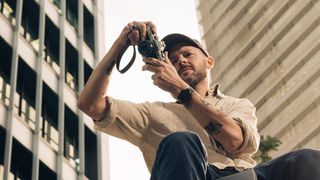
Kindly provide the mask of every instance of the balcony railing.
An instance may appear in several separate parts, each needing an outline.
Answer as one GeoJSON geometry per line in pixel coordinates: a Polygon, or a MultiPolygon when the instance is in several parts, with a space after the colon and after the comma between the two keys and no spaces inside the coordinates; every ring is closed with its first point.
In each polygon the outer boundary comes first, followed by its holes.
{"type": "Polygon", "coordinates": [[[7,2],[1,1],[0,2],[0,10],[3,15],[13,24],[11,25],[15,25],[16,23],[15,14],[14,7],[10,6],[7,2]]]}
{"type": "Polygon", "coordinates": [[[60,67],[57,63],[58,61],[49,54],[47,49],[45,47],[44,58],[44,59],[54,71],[58,76],[60,73],[60,67]]]}
{"type": "Polygon", "coordinates": [[[21,26],[20,25],[20,30],[19,30],[21,35],[28,41],[34,50],[38,52],[39,50],[40,45],[39,44],[39,39],[37,38],[33,35],[31,34],[33,34],[30,30],[29,28],[29,32],[25,27],[21,26]]]}
{"type": "Polygon", "coordinates": [[[66,82],[69,86],[71,89],[76,90],[75,80],[76,80],[73,75],[69,72],[67,72],[66,75],[66,82]]]}
{"type": "Polygon", "coordinates": [[[14,104],[14,110],[16,114],[18,114],[21,119],[25,121],[29,128],[31,128],[33,131],[35,128],[35,126],[36,112],[34,107],[28,103],[28,101],[18,93],[16,91],[15,95],[14,104]]]}
{"type": "Polygon", "coordinates": [[[80,160],[77,154],[77,150],[76,150],[75,146],[67,141],[65,149],[66,153],[65,151],[65,157],[68,161],[70,165],[78,171],[79,170],[80,160]]]}
{"type": "Polygon", "coordinates": [[[48,119],[44,119],[42,118],[40,122],[41,122],[41,128],[42,136],[51,146],[55,151],[59,151],[58,150],[59,134],[57,129],[54,126],[48,119]]]}
{"type": "Polygon", "coordinates": [[[7,83],[0,75],[0,100],[3,101],[6,106],[9,106],[10,94],[11,87],[9,83],[7,83]]]}

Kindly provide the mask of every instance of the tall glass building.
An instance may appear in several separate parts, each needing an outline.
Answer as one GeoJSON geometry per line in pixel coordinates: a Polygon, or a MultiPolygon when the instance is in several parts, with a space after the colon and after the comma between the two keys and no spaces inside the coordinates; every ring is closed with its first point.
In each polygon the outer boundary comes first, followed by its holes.
{"type": "Polygon", "coordinates": [[[0,146],[0,179],[11,180],[64,179],[68,180],[77,179],[108,179],[107,138],[95,131],[91,119],[80,111],[76,105],[77,97],[98,61],[104,53],[104,23],[103,0],[0,0],[0,146]]]}
{"type": "Polygon", "coordinates": [[[257,106],[257,115],[259,120],[257,125],[260,134],[273,136],[282,141],[281,145],[278,150],[271,153],[273,157],[303,147],[320,149],[320,45],[320,0],[201,0],[197,0],[198,19],[201,25],[202,37],[210,54],[216,59],[216,66],[212,73],[213,82],[221,82],[223,93],[238,97],[247,97],[257,106]]]}

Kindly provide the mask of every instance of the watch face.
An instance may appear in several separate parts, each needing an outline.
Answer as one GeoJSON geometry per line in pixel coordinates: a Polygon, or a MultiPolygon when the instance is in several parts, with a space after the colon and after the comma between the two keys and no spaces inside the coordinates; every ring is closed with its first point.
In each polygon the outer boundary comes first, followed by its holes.
{"type": "Polygon", "coordinates": [[[178,102],[182,104],[183,104],[190,101],[192,96],[192,93],[195,91],[190,87],[181,91],[178,97],[178,102]]]}

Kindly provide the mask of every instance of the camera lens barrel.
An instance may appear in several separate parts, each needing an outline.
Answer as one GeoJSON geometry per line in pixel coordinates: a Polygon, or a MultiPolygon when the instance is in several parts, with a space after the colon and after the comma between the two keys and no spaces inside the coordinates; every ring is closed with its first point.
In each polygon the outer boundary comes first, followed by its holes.
{"type": "Polygon", "coordinates": [[[150,57],[157,58],[156,51],[157,53],[157,50],[153,43],[149,40],[147,40],[140,42],[138,45],[138,50],[140,54],[146,57],[150,57]]]}

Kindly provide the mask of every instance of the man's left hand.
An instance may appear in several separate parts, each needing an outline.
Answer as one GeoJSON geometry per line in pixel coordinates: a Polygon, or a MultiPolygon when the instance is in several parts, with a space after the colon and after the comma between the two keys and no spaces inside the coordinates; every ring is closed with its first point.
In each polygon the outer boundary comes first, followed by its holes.
{"type": "Polygon", "coordinates": [[[153,84],[157,86],[163,90],[169,92],[175,99],[178,96],[181,90],[186,88],[190,86],[189,85],[181,79],[168,57],[168,53],[166,51],[165,53],[165,57],[162,61],[155,58],[145,57],[143,57],[143,62],[144,60],[145,64],[142,68],[143,71],[149,71],[154,73],[151,77],[153,81],[153,84]]]}

